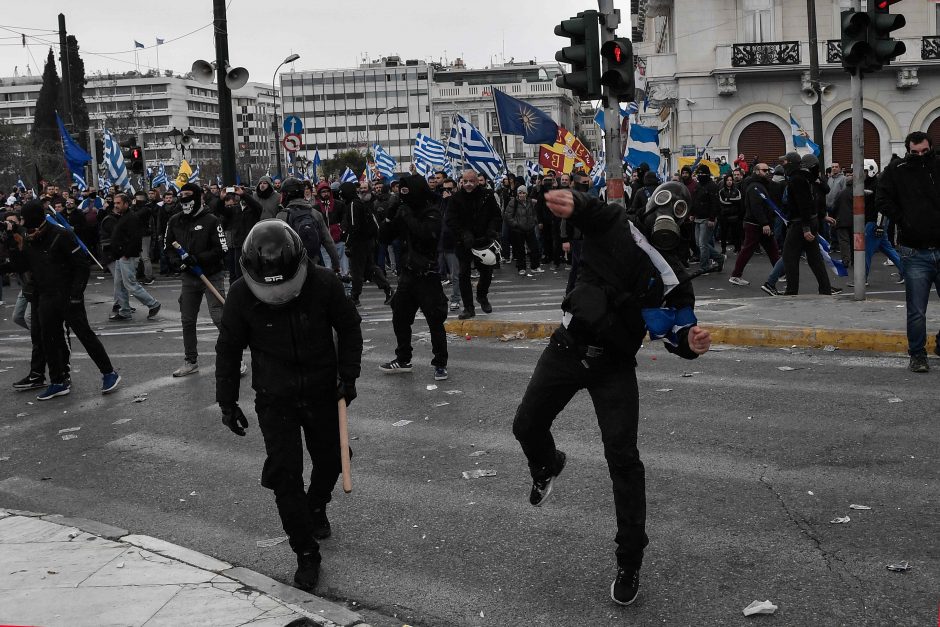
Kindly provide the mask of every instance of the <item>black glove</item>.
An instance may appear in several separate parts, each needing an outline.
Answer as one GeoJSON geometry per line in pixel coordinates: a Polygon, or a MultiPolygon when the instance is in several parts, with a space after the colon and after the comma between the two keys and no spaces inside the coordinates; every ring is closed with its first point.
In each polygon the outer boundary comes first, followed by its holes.
{"type": "Polygon", "coordinates": [[[875,238],[879,239],[884,237],[885,233],[885,229],[880,225],[878,225],[874,230],[873,234],[875,238]]]}
{"type": "Polygon", "coordinates": [[[355,385],[355,381],[349,381],[337,380],[337,401],[344,398],[348,407],[357,396],[357,393],[355,385]]]}
{"type": "Polygon", "coordinates": [[[248,422],[246,417],[243,412],[237,404],[228,405],[226,404],[220,404],[220,408],[222,412],[222,423],[237,435],[242,436],[247,435],[245,430],[248,426],[248,422]]]}

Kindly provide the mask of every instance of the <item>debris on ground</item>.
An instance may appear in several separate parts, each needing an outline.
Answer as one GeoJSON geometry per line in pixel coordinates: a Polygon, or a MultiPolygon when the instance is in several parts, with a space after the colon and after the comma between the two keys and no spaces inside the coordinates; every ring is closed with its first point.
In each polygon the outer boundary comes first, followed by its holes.
{"type": "Polygon", "coordinates": [[[857,504],[851,504],[848,508],[855,510],[870,510],[873,509],[869,506],[857,504]]]}
{"type": "Polygon", "coordinates": [[[67,433],[78,431],[82,428],[80,427],[73,427],[71,428],[65,428],[58,431],[58,434],[62,434],[67,433]]]}
{"type": "Polygon", "coordinates": [[[124,424],[132,420],[130,419],[132,418],[124,418],[116,420],[111,424],[113,425],[117,425],[124,424]]]}
{"type": "Polygon", "coordinates": [[[901,562],[887,565],[886,567],[889,571],[896,572],[904,572],[912,569],[908,561],[901,562]]]}
{"type": "Polygon", "coordinates": [[[488,451],[482,450],[477,450],[470,454],[469,457],[479,457],[488,453],[488,451]]]}
{"type": "Polygon", "coordinates": [[[438,389],[438,386],[433,384],[430,384],[426,386],[426,388],[428,391],[432,391],[438,389]]]}
{"type": "Polygon", "coordinates": [[[780,366],[776,368],[780,371],[786,372],[800,370],[804,369],[802,367],[780,366]]]}
{"type": "Polygon", "coordinates": [[[29,414],[25,412],[21,412],[15,415],[19,418],[22,417],[27,417],[29,414]]]}
{"type": "Polygon", "coordinates": [[[146,393],[142,394],[135,395],[133,402],[136,403],[140,403],[144,402],[148,400],[148,397],[146,393]]]}
{"type": "Polygon", "coordinates": [[[78,436],[74,434],[65,434],[67,435],[62,435],[61,438],[64,442],[65,441],[73,439],[77,439],[78,436]]]}
{"type": "Polygon", "coordinates": [[[412,421],[410,420],[404,420],[404,419],[398,421],[394,423],[392,423],[392,426],[396,427],[400,427],[405,426],[412,423],[412,421]]]}
{"type": "Polygon", "coordinates": [[[498,341],[505,342],[516,340],[522,340],[527,339],[526,333],[523,329],[519,331],[514,333],[507,333],[499,336],[498,341]]]}
{"type": "Polygon", "coordinates": [[[851,520],[849,516],[844,516],[842,517],[837,517],[831,520],[830,519],[830,524],[843,524],[847,523],[851,520]]]}
{"type": "Polygon", "coordinates": [[[673,390],[672,388],[661,388],[654,391],[659,392],[665,393],[663,392],[669,392],[673,390]]]}
{"type": "Polygon", "coordinates": [[[839,349],[837,347],[833,345],[827,345],[822,349],[826,352],[834,352],[839,349]]]}
{"type": "Polygon", "coordinates": [[[904,401],[900,398],[896,397],[891,397],[893,398],[888,398],[887,401],[889,403],[900,403],[904,401]]]}
{"type": "Polygon", "coordinates": [[[463,471],[462,475],[464,479],[472,479],[476,478],[496,476],[496,470],[480,469],[476,469],[469,471],[463,471]]]}
{"type": "Polygon", "coordinates": [[[768,600],[762,602],[756,600],[743,609],[744,616],[748,616],[761,614],[765,614],[767,615],[772,614],[779,608],[768,600]]]}
{"type": "Polygon", "coordinates": [[[451,395],[462,394],[462,391],[458,390],[448,390],[444,392],[446,393],[445,394],[451,395]]]}
{"type": "Polygon", "coordinates": [[[700,371],[695,371],[691,372],[686,372],[681,375],[681,377],[683,377],[688,378],[701,373],[700,371]]]}
{"type": "Polygon", "coordinates": [[[284,542],[288,540],[288,536],[280,536],[267,539],[257,541],[255,545],[259,548],[269,548],[275,546],[284,542]]]}
{"type": "Polygon", "coordinates": [[[443,407],[448,405],[451,403],[444,401],[446,402],[442,402],[436,403],[432,406],[437,407],[443,407]]]}

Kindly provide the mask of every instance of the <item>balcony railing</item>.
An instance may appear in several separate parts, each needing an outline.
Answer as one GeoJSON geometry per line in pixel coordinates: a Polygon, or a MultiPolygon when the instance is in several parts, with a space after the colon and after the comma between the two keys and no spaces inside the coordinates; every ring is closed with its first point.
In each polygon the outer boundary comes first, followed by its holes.
{"type": "Polygon", "coordinates": [[[841,64],[842,62],[842,51],[841,40],[826,40],[826,63],[841,64]]]}
{"type": "Polygon", "coordinates": [[[800,49],[800,41],[787,41],[785,42],[746,43],[737,43],[732,45],[732,56],[731,63],[732,67],[771,66],[776,65],[799,65],[801,60],[800,49]]]}
{"type": "Polygon", "coordinates": [[[924,60],[936,60],[940,59],[940,36],[925,36],[922,38],[921,53],[921,58],[924,60]]]}

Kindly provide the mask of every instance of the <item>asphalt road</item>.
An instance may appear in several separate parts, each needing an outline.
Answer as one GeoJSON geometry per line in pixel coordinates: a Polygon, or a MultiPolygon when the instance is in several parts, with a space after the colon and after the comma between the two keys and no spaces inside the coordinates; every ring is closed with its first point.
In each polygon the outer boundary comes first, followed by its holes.
{"type": "MultiPolygon", "coordinates": [[[[936,621],[940,574],[938,436],[935,424],[939,363],[928,376],[909,374],[905,358],[804,351],[721,349],[689,363],[650,345],[638,354],[641,395],[640,448],[647,467],[649,539],[638,603],[628,608],[615,607],[606,596],[615,571],[612,493],[590,398],[580,393],[556,422],[555,436],[570,461],[549,503],[537,510],[526,503],[530,483],[524,459],[510,431],[513,413],[544,344],[540,341],[450,340],[450,381],[434,384],[426,329],[416,322],[415,372],[390,378],[376,369],[394,350],[388,312],[376,287],[367,285],[364,301],[365,368],[351,412],[354,492],[347,497],[338,487],[330,511],[335,535],[323,543],[324,571],[317,594],[365,609],[373,625],[598,625],[607,624],[732,625],[748,623],[740,611],[752,601],[769,599],[779,606],[775,622],[791,625],[925,625],[936,621]],[[495,470],[496,476],[464,480],[462,471],[495,470]],[[889,572],[885,566],[906,560],[909,572],[889,572]],[[846,524],[830,524],[839,515],[852,518],[846,524]]],[[[161,280],[153,291],[166,305],[159,321],[97,325],[124,381],[120,390],[107,398],[98,394],[100,378],[88,358],[75,347],[72,395],[40,405],[30,393],[13,393],[8,385],[26,373],[28,342],[6,319],[0,327],[0,506],[86,517],[158,537],[289,582],[296,564],[286,543],[260,549],[256,542],[283,535],[270,493],[259,485],[263,451],[246,380],[241,401],[252,425],[246,438],[236,438],[221,425],[214,403],[213,354],[215,331],[207,319],[200,319],[201,373],[179,381],[168,376],[183,358],[173,282],[161,280]],[[74,427],[77,438],[64,440],[58,430],[74,427]]],[[[91,319],[105,321],[109,305],[105,280],[88,297],[91,319]]],[[[563,272],[533,279],[555,306],[565,278],[563,272]]],[[[496,289],[507,302],[519,278],[503,273],[496,289]]],[[[705,277],[702,286],[733,288],[724,277],[705,277]]]]}

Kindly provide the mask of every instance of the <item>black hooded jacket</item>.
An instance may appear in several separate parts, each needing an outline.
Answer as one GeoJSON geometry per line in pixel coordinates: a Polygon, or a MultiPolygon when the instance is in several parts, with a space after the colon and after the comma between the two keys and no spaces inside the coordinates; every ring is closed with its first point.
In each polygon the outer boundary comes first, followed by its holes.
{"type": "Polygon", "coordinates": [[[224,257],[228,247],[224,232],[218,218],[203,206],[196,212],[188,216],[181,211],[172,216],[169,220],[165,234],[165,249],[172,267],[182,262],[179,253],[172,244],[177,241],[198,263],[207,277],[224,271],[224,257]]]}
{"type": "Polygon", "coordinates": [[[494,195],[490,190],[479,185],[473,192],[459,191],[451,196],[446,217],[448,227],[453,233],[456,239],[457,252],[468,254],[472,246],[490,242],[498,238],[501,224],[501,214],[494,195]]]}
{"type": "Polygon", "coordinates": [[[908,157],[891,163],[880,177],[875,203],[877,210],[885,215],[897,225],[899,243],[910,248],[923,248],[940,247],[940,157],[932,153],[925,157],[908,157]]]}
{"type": "Polygon", "coordinates": [[[442,222],[440,202],[432,193],[425,179],[417,174],[401,178],[401,188],[407,188],[407,193],[400,193],[401,204],[390,209],[380,227],[380,239],[382,243],[389,244],[396,239],[401,240],[403,261],[401,265],[404,270],[413,274],[422,275],[435,270],[437,262],[437,250],[442,222]]]}
{"type": "Polygon", "coordinates": [[[0,273],[31,273],[34,298],[51,299],[57,298],[78,300],[82,298],[87,284],[90,272],[87,256],[76,246],[70,235],[47,224],[43,224],[38,232],[29,237],[24,237],[22,251],[16,246],[11,246],[9,262],[0,264],[0,273]]]}

